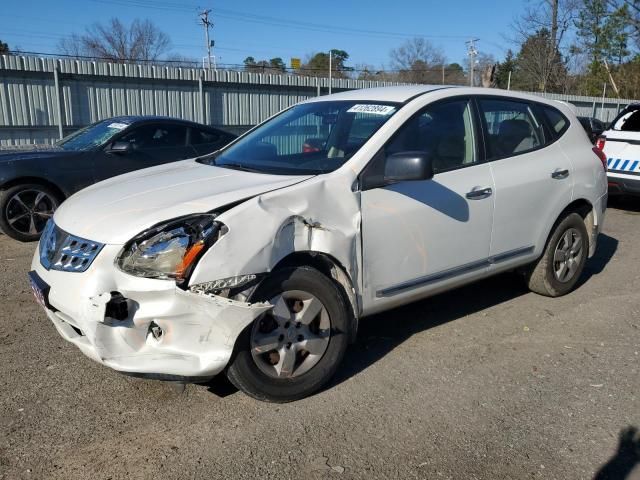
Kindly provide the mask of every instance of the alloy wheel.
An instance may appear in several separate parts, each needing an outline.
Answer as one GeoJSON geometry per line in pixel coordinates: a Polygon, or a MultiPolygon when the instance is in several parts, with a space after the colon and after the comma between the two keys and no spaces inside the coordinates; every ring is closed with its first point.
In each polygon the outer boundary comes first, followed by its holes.
{"type": "Polygon", "coordinates": [[[261,371],[271,377],[278,378],[298,377],[308,371],[318,363],[327,349],[331,335],[331,321],[327,310],[318,298],[307,292],[293,290],[284,292],[269,300],[274,308],[254,323],[250,341],[251,353],[254,361],[261,371]]]}
{"type": "Polygon", "coordinates": [[[558,281],[565,283],[573,279],[581,262],[583,253],[583,240],[582,235],[576,228],[570,228],[561,236],[555,248],[553,260],[553,269],[555,277],[558,281]]]}
{"type": "Polygon", "coordinates": [[[52,217],[54,212],[57,207],[57,201],[50,195],[42,191],[35,189],[25,189],[14,194],[7,202],[5,214],[8,225],[16,231],[23,234],[35,235],[41,233],[48,219],[52,217]]]}

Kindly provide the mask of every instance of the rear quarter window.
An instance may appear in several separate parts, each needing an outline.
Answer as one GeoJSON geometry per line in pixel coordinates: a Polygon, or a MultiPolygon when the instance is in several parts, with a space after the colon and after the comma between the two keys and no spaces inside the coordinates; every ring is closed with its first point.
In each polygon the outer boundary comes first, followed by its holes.
{"type": "MultiPolygon", "coordinates": [[[[541,106],[544,113],[546,117],[550,127],[555,137],[558,138],[565,132],[569,125],[568,119],[558,110],[552,107],[544,105],[546,106],[541,106]]],[[[580,119],[582,126],[591,130],[591,128],[588,119],[580,119]]]]}

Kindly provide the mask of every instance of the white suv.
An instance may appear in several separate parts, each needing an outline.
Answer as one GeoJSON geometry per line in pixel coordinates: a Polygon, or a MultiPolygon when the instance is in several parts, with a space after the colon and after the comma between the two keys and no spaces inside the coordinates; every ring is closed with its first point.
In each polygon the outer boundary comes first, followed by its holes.
{"type": "Polygon", "coordinates": [[[532,291],[549,296],[561,296],[574,288],[588,255],[593,254],[606,211],[606,168],[568,106],[529,95],[490,89],[413,86],[351,91],[313,99],[284,110],[215,154],[131,173],[89,187],[64,202],[42,236],[30,273],[33,290],[60,334],[93,359],[120,372],[168,380],[202,382],[223,371],[240,390],[258,399],[283,402],[301,398],[321,388],[334,374],[363,317],[509,270],[521,270],[532,291]]]}
{"type": "Polygon", "coordinates": [[[620,112],[608,128],[597,141],[597,147],[604,151],[608,165],[608,175],[609,189],[612,194],[635,195],[640,195],[640,104],[631,104],[620,112]]]}

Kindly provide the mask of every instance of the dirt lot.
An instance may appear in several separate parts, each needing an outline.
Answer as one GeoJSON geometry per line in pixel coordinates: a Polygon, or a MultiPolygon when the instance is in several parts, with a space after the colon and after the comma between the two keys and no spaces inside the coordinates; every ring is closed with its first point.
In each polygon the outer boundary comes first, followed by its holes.
{"type": "Polygon", "coordinates": [[[60,338],[33,300],[25,278],[34,247],[0,237],[0,479],[243,478],[551,478],[556,479],[593,478],[607,462],[618,478],[640,479],[640,466],[631,471],[640,456],[640,440],[635,452],[626,445],[617,453],[620,433],[629,426],[640,426],[640,202],[628,202],[611,207],[596,257],[589,262],[579,290],[561,299],[547,299],[525,291],[514,275],[505,275],[382,315],[366,319],[337,379],[324,391],[304,401],[285,405],[257,403],[220,380],[209,386],[189,385],[182,394],[169,384],[124,377],[92,362],[60,338]]]}

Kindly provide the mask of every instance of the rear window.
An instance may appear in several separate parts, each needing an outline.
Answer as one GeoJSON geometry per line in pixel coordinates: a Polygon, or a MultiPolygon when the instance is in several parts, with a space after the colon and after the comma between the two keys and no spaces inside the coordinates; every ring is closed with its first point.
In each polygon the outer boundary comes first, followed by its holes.
{"type": "Polygon", "coordinates": [[[619,131],[623,131],[640,132],[640,105],[626,107],[611,124],[611,129],[619,131]]]}

